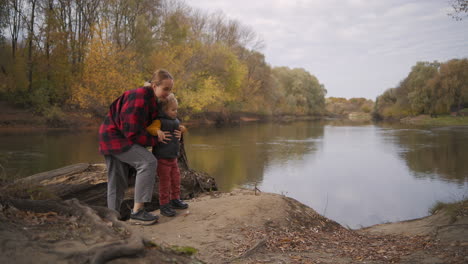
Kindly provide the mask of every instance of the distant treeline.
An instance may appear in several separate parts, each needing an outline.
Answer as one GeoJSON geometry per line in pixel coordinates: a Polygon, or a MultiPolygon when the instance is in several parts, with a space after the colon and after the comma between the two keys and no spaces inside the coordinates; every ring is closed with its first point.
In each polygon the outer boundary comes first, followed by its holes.
{"type": "Polygon", "coordinates": [[[372,100],[364,98],[351,98],[349,99],[337,97],[330,97],[326,99],[326,110],[328,115],[335,116],[343,116],[341,117],[347,116],[351,113],[356,112],[362,112],[370,114],[374,107],[374,103],[372,100]]]}
{"type": "Polygon", "coordinates": [[[377,97],[374,110],[374,113],[377,118],[388,119],[399,119],[403,117],[424,114],[429,114],[433,116],[441,114],[457,113],[468,106],[468,59],[454,59],[443,63],[435,62],[419,62],[414,66],[408,75],[397,87],[386,90],[383,94],[377,97]]]}
{"type": "Polygon", "coordinates": [[[5,100],[31,108],[46,115],[63,107],[85,109],[102,116],[110,103],[124,91],[143,85],[157,68],[165,68],[175,76],[175,92],[180,102],[181,108],[186,115],[202,112],[216,111],[231,112],[244,111],[270,115],[281,114],[297,114],[318,115],[324,112],[326,90],[316,77],[304,70],[268,66],[261,51],[262,42],[252,30],[235,21],[227,19],[222,13],[207,14],[191,8],[179,1],[140,0],[0,0],[0,68],[0,99],[5,100]]]}

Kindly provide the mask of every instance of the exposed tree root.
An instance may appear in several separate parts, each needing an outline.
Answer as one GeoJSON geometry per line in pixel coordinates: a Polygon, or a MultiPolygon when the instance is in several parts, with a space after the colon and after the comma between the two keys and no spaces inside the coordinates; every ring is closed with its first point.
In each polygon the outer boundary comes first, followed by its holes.
{"type": "MultiPolygon", "coordinates": [[[[0,229],[3,233],[1,250],[6,259],[0,258],[0,262],[8,260],[13,255],[22,253],[15,248],[30,247],[33,253],[30,259],[37,259],[37,263],[46,263],[52,260],[66,260],[71,263],[105,263],[110,260],[118,258],[144,256],[145,250],[145,239],[132,231],[124,222],[117,220],[118,213],[103,207],[90,207],[75,199],[64,201],[40,201],[13,199],[0,201],[0,229]],[[19,231],[30,241],[25,245],[23,239],[14,239],[19,231]],[[13,245],[17,244],[12,251],[8,252],[8,246],[3,247],[3,244],[13,245]],[[50,236],[61,237],[56,241],[50,241],[50,236]],[[47,259],[43,255],[48,255],[47,259]]],[[[186,262],[182,261],[179,263],[189,263],[189,257],[186,262]]],[[[180,259],[186,257],[176,256],[180,259]]]]}

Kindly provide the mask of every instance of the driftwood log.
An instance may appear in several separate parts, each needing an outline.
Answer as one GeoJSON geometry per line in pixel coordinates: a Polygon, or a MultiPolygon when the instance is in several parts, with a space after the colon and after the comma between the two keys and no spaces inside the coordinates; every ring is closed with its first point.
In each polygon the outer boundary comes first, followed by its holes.
{"type": "MultiPolygon", "coordinates": [[[[33,197],[36,189],[42,193],[46,192],[62,200],[66,200],[74,198],[87,204],[95,206],[106,206],[107,180],[107,169],[105,164],[95,164],[79,163],[54,170],[41,173],[17,180],[9,187],[16,186],[20,186],[29,190],[26,194],[31,197],[18,197],[21,198],[31,198],[38,199],[37,197],[33,197]]],[[[190,169],[181,169],[181,199],[190,199],[204,192],[217,190],[216,184],[213,178],[204,173],[197,172],[190,169]]],[[[123,218],[128,216],[130,204],[133,204],[134,190],[134,178],[133,174],[129,180],[129,187],[126,192],[124,201],[120,212],[123,218]]],[[[152,201],[146,205],[151,211],[159,207],[158,180],[154,187],[153,197],[152,201]]]]}
{"type": "MultiPolygon", "coordinates": [[[[76,199],[89,205],[96,206],[107,206],[107,169],[105,164],[97,164],[79,163],[50,171],[44,172],[20,179],[16,181],[7,188],[12,189],[19,188],[28,190],[22,193],[22,197],[14,194],[15,198],[31,198],[37,200],[49,199],[53,197],[63,200],[76,199]]],[[[181,175],[181,199],[189,199],[194,197],[203,192],[216,191],[217,187],[214,179],[205,173],[195,171],[189,168],[184,146],[182,141],[179,160],[179,164],[181,175]]],[[[128,218],[130,211],[129,209],[133,203],[135,178],[136,172],[132,168],[129,174],[129,187],[126,192],[124,201],[120,210],[121,216],[124,219],[128,218]]],[[[155,183],[152,201],[146,205],[147,209],[154,210],[158,208],[159,204],[158,177],[155,183]]]]}

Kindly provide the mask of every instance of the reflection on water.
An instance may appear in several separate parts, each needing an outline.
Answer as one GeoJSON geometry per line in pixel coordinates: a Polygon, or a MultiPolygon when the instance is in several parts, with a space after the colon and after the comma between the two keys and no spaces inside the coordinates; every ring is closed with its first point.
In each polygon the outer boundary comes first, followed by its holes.
{"type": "Polygon", "coordinates": [[[370,124],[357,126],[339,122],[318,123],[302,122],[287,125],[269,124],[254,124],[237,128],[207,129],[193,129],[187,138],[191,166],[197,169],[206,171],[215,177],[223,190],[228,190],[236,186],[252,186],[257,183],[261,190],[288,195],[310,206],[322,214],[344,225],[354,228],[385,222],[411,219],[426,216],[430,207],[438,201],[451,201],[460,200],[468,196],[468,168],[462,160],[467,156],[468,128],[442,130],[438,129],[409,129],[399,126],[377,126],[370,124]]]}
{"type": "Polygon", "coordinates": [[[0,135],[0,164],[5,168],[5,172],[8,177],[23,177],[37,173],[81,162],[104,162],[103,158],[98,152],[98,137],[96,131],[88,132],[58,131],[53,131],[45,132],[40,132],[4,133],[0,135]]]}
{"type": "Polygon", "coordinates": [[[189,163],[193,168],[205,171],[216,178],[219,187],[226,191],[234,187],[248,183],[262,182],[265,167],[272,163],[281,164],[286,163],[293,159],[301,158],[308,153],[312,153],[316,151],[323,135],[323,126],[312,126],[306,123],[298,123],[294,125],[281,125],[269,123],[271,124],[254,124],[233,128],[206,128],[192,129],[186,139],[186,149],[189,156],[189,163]]]}
{"type": "Polygon", "coordinates": [[[394,131],[395,137],[395,142],[402,147],[400,155],[411,170],[414,176],[420,178],[428,177],[434,179],[438,178],[463,184],[468,178],[468,163],[466,162],[468,157],[468,128],[464,127],[454,127],[452,128],[445,128],[401,130],[394,131]]]}
{"type": "MultiPolygon", "coordinates": [[[[428,215],[428,210],[435,202],[460,200],[468,196],[468,127],[444,128],[409,128],[404,126],[363,124],[357,125],[335,121],[331,122],[301,122],[286,124],[249,124],[236,127],[216,128],[192,128],[186,136],[186,145],[190,166],[197,170],[205,171],[215,177],[221,189],[226,191],[239,186],[251,187],[256,184],[260,190],[288,195],[310,206],[320,213],[346,226],[356,228],[384,222],[411,219],[428,215]]],[[[97,152],[97,132],[76,133],[66,132],[49,133],[5,134],[0,138],[0,164],[7,169],[7,174],[24,176],[79,162],[103,162],[103,158],[97,152]]]]}

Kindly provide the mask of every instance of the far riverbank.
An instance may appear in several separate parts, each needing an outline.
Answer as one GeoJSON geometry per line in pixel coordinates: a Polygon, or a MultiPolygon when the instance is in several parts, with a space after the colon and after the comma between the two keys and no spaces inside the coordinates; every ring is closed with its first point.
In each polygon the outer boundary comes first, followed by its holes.
{"type": "MultiPolygon", "coordinates": [[[[91,113],[79,110],[73,111],[71,110],[65,111],[57,109],[49,112],[48,116],[40,115],[35,113],[30,110],[17,107],[5,102],[0,102],[0,132],[32,131],[41,130],[96,130],[104,119],[104,116],[97,116],[91,113]]],[[[348,115],[338,115],[332,114],[321,116],[299,115],[263,115],[254,113],[242,112],[227,113],[217,112],[207,112],[193,115],[191,118],[182,118],[183,123],[189,127],[212,126],[223,126],[236,125],[244,123],[259,122],[268,122],[272,121],[276,122],[285,123],[297,121],[334,120],[350,123],[372,123],[371,114],[362,112],[353,112],[348,115]]],[[[468,126],[468,116],[454,116],[446,115],[435,117],[431,117],[428,115],[419,115],[412,117],[406,117],[399,120],[390,120],[393,122],[421,126],[468,126]]]]}
{"type": "MultiPolygon", "coordinates": [[[[37,114],[27,109],[20,108],[4,102],[0,102],[0,131],[7,132],[41,130],[96,130],[103,121],[104,116],[96,116],[91,113],[78,110],[74,111],[70,110],[65,111],[57,109],[53,111],[47,116],[37,114]]],[[[242,123],[275,121],[284,122],[301,121],[322,120],[323,116],[295,115],[275,115],[275,116],[244,112],[225,113],[219,112],[206,112],[193,115],[191,118],[181,118],[184,124],[189,127],[234,125],[242,123]]]]}

